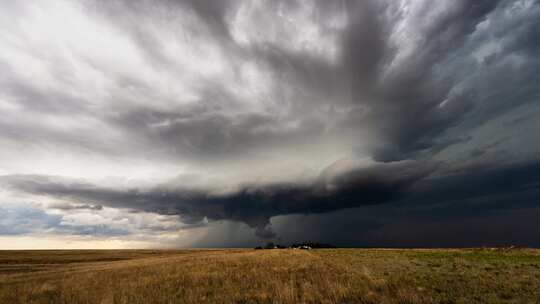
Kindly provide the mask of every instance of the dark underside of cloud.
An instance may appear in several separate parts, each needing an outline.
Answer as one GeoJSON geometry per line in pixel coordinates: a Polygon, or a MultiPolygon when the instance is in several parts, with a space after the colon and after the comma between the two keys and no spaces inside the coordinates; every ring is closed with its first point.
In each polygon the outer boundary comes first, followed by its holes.
{"type": "Polygon", "coordinates": [[[240,221],[254,228],[257,235],[263,238],[275,237],[270,226],[270,218],[278,215],[324,213],[337,210],[387,202],[398,198],[416,182],[430,174],[434,170],[434,165],[414,162],[403,162],[380,164],[366,168],[357,168],[348,166],[345,161],[339,161],[322,172],[318,179],[310,183],[298,184],[246,185],[227,194],[216,194],[210,190],[170,189],[170,187],[157,187],[149,189],[136,189],[122,190],[112,189],[45,176],[5,176],[0,179],[8,189],[24,193],[61,199],[75,206],[52,206],[56,208],[96,208],[101,205],[117,208],[122,208],[168,215],[181,215],[184,222],[195,224],[200,223],[203,219],[240,221]]]}
{"type": "MultiPolygon", "coordinates": [[[[331,234],[344,245],[459,244],[478,245],[483,235],[496,241],[500,225],[512,226],[527,217],[529,228],[535,227],[525,211],[538,214],[540,195],[540,144],[535,135],[540,126],[540,6],[539,0],[365,1],[184,1],[69,1],[54,5],[0,4],[0,42],[0,165],[0,189],[41,202],[55,212],[100,211],[109,208],[178,216],[187,225],[225,221],[245,223],[261,238],[296,236],[331,241],[331,234]],[[132,187],[108,185],[95,176],[118,175],[129,180],[133,171],[149,183],[132,187]],[[479,233],[451,237],[444,227],[451,231],[475,230],[479,233]],[[84,30],[88,38],[82,39],[69,30],[69,25],[84,30]],[[39,21],[49,14],[66,24],[39,21]],[[299,233],[286,218],[298,221],[299,233]],[[194,180],[170,177],[184,174],[194,180]],[[423,228],[434,232],[429,235],[420,233],[423,228]],[[44,39],[54,31],[56,39],[44,39]],[[162,171],[171,171],[151,180],[162,171]]],[[[501,239],[501,243],[539,244],[538,235],[524,230],[501,239]]]]}
{"type": "MultiPolygon", "coordinates": [[[[226,194],[216,194],[209,190],[172,189],[158,186],[150,189],[117,190],[46,176],[4,176],[1,180],[4,187],[24,193],[60,199],[66,203],[52,208],[82,208],[97,209],[103,206],[170,215],[180,215],[187,228],[199,226],[204,218],[213,221],[227,221],[242,222],[255,229],[255,235],[261,238],[276,238],[276,231],[281,239],[291,241],[316,239],[335,243],[342,246],[464,246],[517,244],[539,246],[535,216],[540,212],[537,199],[540,195],[540,163],[521,163],[508,165],[498,168],[476,169],[455,173],[441,177],[428,177],[437,168],[433,164],[413,162],[401,162],[375,165],[367,168],[351,168],[338,162],[322,172],[317,180],[309,184],[251,185],[226,194]],[[277,221],[278,231],[272,229],[269,219],[277,217],[282,219],[277,221]]],[[[241,246],[254,244],[244,240],[233,244],[221,241],[217,237],[210,242],[202,241],[201,246],[241,246]]],[[[219,236],[224,231],[213,233],[219,236]]]]}

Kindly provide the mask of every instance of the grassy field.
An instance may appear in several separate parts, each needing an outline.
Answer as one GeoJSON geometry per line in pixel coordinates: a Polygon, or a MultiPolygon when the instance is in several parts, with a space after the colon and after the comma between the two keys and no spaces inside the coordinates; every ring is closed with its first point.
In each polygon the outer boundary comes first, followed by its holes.
{"type": "Polygon", "coordinates": [[[0,251],[0,303],[540,303],[540,250],[526,249],[494,249],[410,250],[368,249],[270,250],[229,249],[225,250],[195,250],[155,251],[149,250],[117,251],[0,251]]]}

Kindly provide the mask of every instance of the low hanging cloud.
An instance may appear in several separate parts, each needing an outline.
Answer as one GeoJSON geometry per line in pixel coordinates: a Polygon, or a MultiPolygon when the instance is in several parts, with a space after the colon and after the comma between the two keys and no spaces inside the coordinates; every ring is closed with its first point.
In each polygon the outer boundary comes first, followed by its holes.
{"type": "Polygon", "coordinates": [[[199,190],[167,186],[158,186],[147,189],[139,189],[119,190],[45,176],[5,176],[0,179],[7,189],[25,194],[50,197],[76,203],[75,205],[55,205],[51,208],[67,210],[82,208],[96,209],[100,205],[116,208],[127,208],[140,211],[169,215],[181,215],[184,222],[197,223],[204,219],[241,221],[254,228],[257,235],[264,238],[274,237],[270,224],[270,218],[279,215],[322,213],[343,209],[382,203],[399,198],[413,184],[429,175],[436,168],[433,164],[413,162],[400,162],[374,165],[366,168],[360,168],[350,160],[341,160],[325,169],[317,179],[309,183],[288,183],[264,185],[242,185],[235,190],[224,193],[218,189],[199,190]]]}

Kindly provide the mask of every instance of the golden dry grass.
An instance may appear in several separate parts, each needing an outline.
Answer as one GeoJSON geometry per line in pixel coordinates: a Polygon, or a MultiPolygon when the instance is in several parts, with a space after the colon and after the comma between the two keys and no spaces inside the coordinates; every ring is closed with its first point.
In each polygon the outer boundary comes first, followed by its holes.
{"type": "Polygon", "coordinates": [[[273,250],[228,249],[224,250],[187,250],[165,251],[140,250],[124,251],[0,251],[0,303],[540,303],[540,251],[527,249],[511,250],[385,250],[375,249],[273,250]]]}

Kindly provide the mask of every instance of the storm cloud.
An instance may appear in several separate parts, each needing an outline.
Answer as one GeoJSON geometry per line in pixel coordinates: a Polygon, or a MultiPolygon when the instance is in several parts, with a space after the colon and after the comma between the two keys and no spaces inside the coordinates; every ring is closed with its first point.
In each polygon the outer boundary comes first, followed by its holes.
{"type": "MultiPolygon", "coordinates": [[[[511,223],[523,209],[538,209],[538,169],[540,146],[535,138],[540,112],[540,1],[533,0],[429,1],[425,0],[367,1],[100,1],[0,2],[0,202],[26,201],[36,205],[48,216],[116,212],[174,217],[180,224],[173,226],[167,218],[163,231],[198,229],[225,222],[245,224],[261,238],[286,237],[291,218],[308,232],[294,234],[318,238],[331,218],[347,209],[354,213],[373,212],[375,218],[349,216],[358,226],[337,226],[333,235],[342,234],[343,245],[376,244],[376,239],[350,239],[365,226],[378,231],[381,244],[400,246],[388,238],[414,244],[430,245],[429,241],[417,242],[406,232],[407,215],[419,226],[438,220],[457,230],[461,221],[482,226],[477,238],[462,242],[475,245],[485,235],[494,212],[509,211],[492,222],[511,223]]],[[[21,221],[10,212],[12,221],[21,221]]]]}
{"type": "Polygon", "coordinates": [[[417,181],[429,175],[434,169],[431,165],[406,162],[383,164],[361,169],[353,166],[350,161],[342,160],[325,169],[317,179],[310,183],[300,184],[287,184],[242,185],[236,189],[192,189],[163,185],[147,189],[133,189],[119,190],[45,176],[5,176],[0,180],[12,190],[39,196],[49,196],[78,204],[72,205],[54,205],[49,207],[63,210],[80,209],[101,209],[87,204],[99,202],[110,207],[130,209],[168,215],[181,215],[184,222],[197,223],[204,219],[241,221],[256,229],[256,234],[262,238],[274,237],[270,224],[270,218],[279,215],[321,213],[366,205],[383,203],[400,197],[404,191],[417,181]]]}

